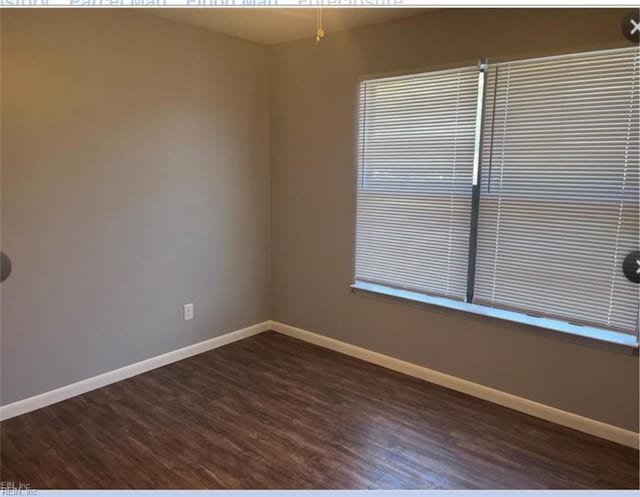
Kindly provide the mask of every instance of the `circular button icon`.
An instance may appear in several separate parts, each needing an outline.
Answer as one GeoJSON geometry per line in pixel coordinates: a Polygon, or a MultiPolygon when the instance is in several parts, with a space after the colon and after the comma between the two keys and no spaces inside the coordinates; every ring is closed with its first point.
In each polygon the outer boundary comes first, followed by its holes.
{"type": "Polygon", "coordinates": [[[0,252],[0,283],[6,280],[10,274],[12,266],[11,267],[11,262],[8,256],[4,252],[0,252]]]}
{"type": "Polygon", "coordinates": [[[626,39],[627,39],[633,43],[639,43],[640,39],[640,9],[635,9],[626,14],[623,19],[621,25],[622,32],[626,39]]]}
{"type": "Polygon", "coordinates": [[[635,250],[629,253],[625,258],[622,265],[623,272],[626,277],[631,281],[636,284],[640,283],[640,251],[635,250]]]}

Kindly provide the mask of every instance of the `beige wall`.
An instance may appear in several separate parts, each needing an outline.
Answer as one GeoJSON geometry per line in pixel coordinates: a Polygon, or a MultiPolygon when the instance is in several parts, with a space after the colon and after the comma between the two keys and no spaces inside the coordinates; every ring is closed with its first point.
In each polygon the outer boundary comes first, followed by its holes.
{"type": "Polygon", "coordinates": [[[269,167],[268,64],[265,47],[128,10],[6,10],[2,16],[2,247],[13,259],[13,274],[2,286],[2,405],[268,319],[269,305],[269,167]],[[195,302],[195,320],[182,321],[182,304],[195,302]]]}
{"type": "Polygon", "coordinates": [[[512,57],[628,45],[619,28],[624,10],[435,10],[423,15],[341,33],[329,33],[317,48],[309,39],[280,45],[272,51],[272,156],[272,318],[479,383],[629,429],[638,428],[638,358],[572,343],[523,326],[434,307],[414,307],[350,294],[354,259],[355,205],[356,89],[359,75],[471,63],[482,57],[512,57]]]}

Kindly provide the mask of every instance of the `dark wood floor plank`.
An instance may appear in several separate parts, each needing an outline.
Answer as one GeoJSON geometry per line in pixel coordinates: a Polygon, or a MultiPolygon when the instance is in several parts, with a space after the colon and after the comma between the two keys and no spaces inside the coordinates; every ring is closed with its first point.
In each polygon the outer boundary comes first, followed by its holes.
{"type": "Polygon", "coordinates": [[[268,332],[152,371],[2,423],[0,427],[0,480],[29,483],[32,488],[286,488],[309,489],[365,488],[376,489],[401,488],[534,488],[638,488],[638,451],[544,421],[272,332],[268,332]]]}

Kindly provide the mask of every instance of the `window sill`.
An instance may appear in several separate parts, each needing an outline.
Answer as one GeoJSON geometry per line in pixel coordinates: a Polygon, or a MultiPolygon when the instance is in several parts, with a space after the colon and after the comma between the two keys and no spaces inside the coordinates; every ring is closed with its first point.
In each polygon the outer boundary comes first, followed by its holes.
{"type": "Polygon", "coordinates": [[[467,303],[442,297],[431,296],[406,290],[397,289],[381,285],[358,281],[350,286],[355,293],[371,294],[423,304],[433,305],[499,319],[553,331],[568,337],[573,337],[597,344],[613,346],[615,348],[622,348],[632,353],[639,347],[637,336],[588,326],[581,326],[554,319],[532,316],[522,313],[498,309],[482,305],[467,303]]]}

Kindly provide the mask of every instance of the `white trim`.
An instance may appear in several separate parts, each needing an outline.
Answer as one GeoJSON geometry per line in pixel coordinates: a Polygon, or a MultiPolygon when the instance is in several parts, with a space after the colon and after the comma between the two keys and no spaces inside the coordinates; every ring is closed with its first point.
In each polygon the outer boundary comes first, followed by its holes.
{"type": "Polygon", "coordinates": [[[252,336],[269,330],[270,321],[266,321],[242,329],[231,332],[191,345],[157,356],[102,374],[6,405],[0,407],[0,420],[5,420],[76,396],[137,375],[172,363],[252,336]]]}
{"type": "Polygon", "coordinates": [[[363,348],[308,331],[275,321],[270,321],[270,329],[289,336],[329,349],[399,372],[506,407],[564,426],[634,448],[639,448],[640,434],[615,426],[565,411],[540,403],[443,373],[363,348]]]}
{"type": "Polygon", "coordinates": [[[602,329],[590,326],[577,325],[556,319],[532,316],[519,312],[495,308],[483,305],[465,302],[443,297],[433,296],[407,290],[399,289],[373,283],[356,280],[351,286],[352,291],[405,300],[422,304],[429,304],[452,309],[523,324],[572,336],[578,339],[588,339],[593,344],[599,344],[603,346],[608,346],[631,353],[638,348],[638,337],[631,334],[602,329]]]}

